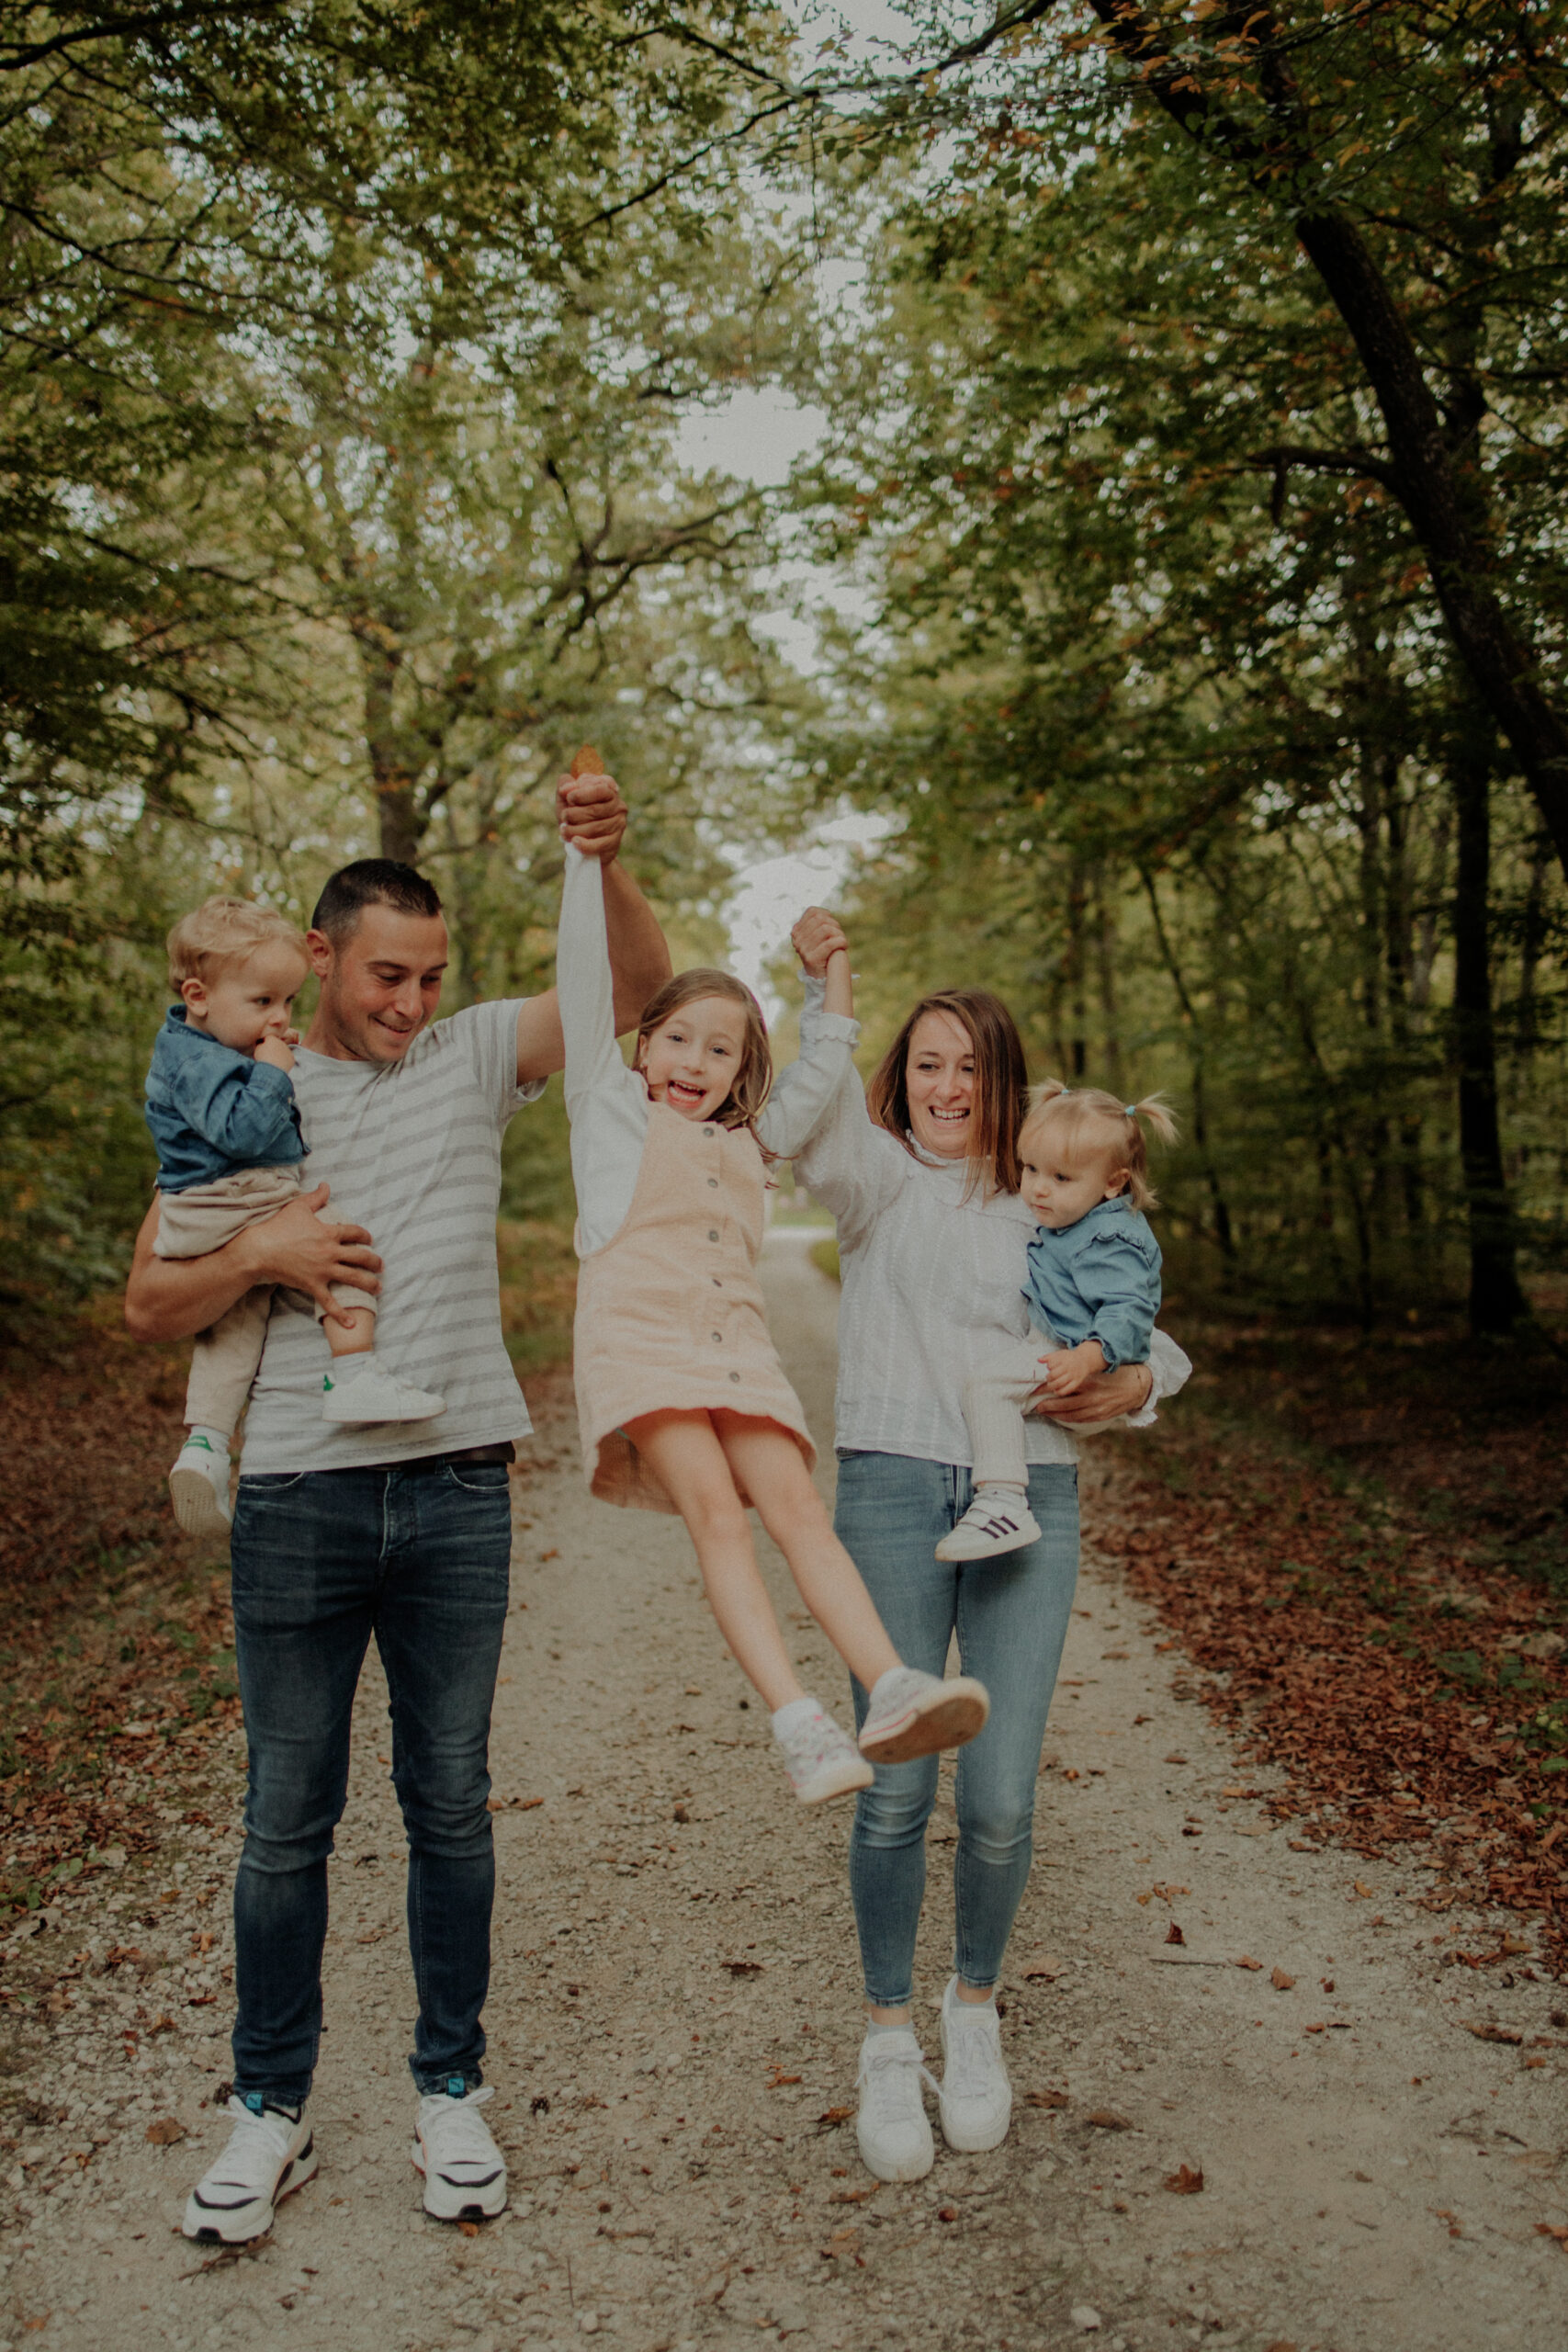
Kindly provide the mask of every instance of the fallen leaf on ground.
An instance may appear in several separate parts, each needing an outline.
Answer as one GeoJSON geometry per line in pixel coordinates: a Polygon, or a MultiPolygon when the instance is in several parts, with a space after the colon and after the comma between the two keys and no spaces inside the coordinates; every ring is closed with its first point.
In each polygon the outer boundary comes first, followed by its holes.
{"type": "Polygon", "coordinates": [[[949,2204],[937,2208],[937,2218],[943,2222],[953,2222],[959,2218],[958,2208],[949,2204]]]}
{"type": "Polygon", "coordinates": [[[1522,2043],[1522,2033],[1490,2024],[1467,2022],[1466,2028],[1475,2038],[1488,2042],[1517,2046],[1522,2043]]]}
{"type": "Polygon", "coordinates": [[[1237,1959],[1234,1965],[1241,1969],[1259,1973],[1263,1963],[1245,1955],[1237,1959]]]}
{"type": "Polygon", "coordinates": [[[1104,2130],[1119,2132],[1134,2129],[1129,2119],[1111,2109],[1098,2109],[1089,2112],[1083,2118],[1086,2124],[1104,2130]]]}
{"type": "Polygon", "coordinates": [[[1167,1945],[1185,1946],[1184,1933],[1179,1926],[1173,1921],[1169,1925],[1164,1940],[1167,1945]]]}
{"type": "Polygon", "coordinates": [[[1277,1991],[1284,1992],[1293,1988],[1296,1980],[1277,1964],[1270,1973],[1270,1983],[1277,1991]]]}
{"type": "Polygon", "coordinates": [[[831,2108],[822,2113],[818,2120],[820,2126],[832,2126],[840,2124],[849,2120],[855,2110],[848,2106],[831,2108]]]}
{"type": "Polygon", "coordinates": [[[721,1962],[722,1967],[733,1976],[738,1977],[756,1974],[763,1972],[763,1963],[743,1960],[728,1960],[721,1962]]]}
{"type": "Polygon", "coordinates": [[[1538,2222],[1535,2226],[1536,2233],[1548,2237],[1555,2241],[1564,2251],[1568,2253],[1568,2226],[1538,2222]]]}
{"type": "Polygon", "coordinates": [[[1359,1879],[1354,1882],[1354,1892],[1357,1896],[1365,1899],[1372,1899],[1374,1890],[1359,1879]]]}
{"type": "Polygon", "coordinates": [[[1068,2104],[1068,2096],[1066,2091],[1052,2089],[1025,2092],[1025,2103],[1037,2108],[1052,2109],[1065,2109],[1068,2104]]]}
{"type": "Polygon", "coordinates": [[[1177,2172],[1164,2177],[1162,2184],[1164,2188],[1175,2194],[1189,2195],[1201,2192],[1205,2185],[1203,2171],[1201,2166],[1193,2167],[1182,2161],[1177,2172]]]}
{"type": "Polygon", "coordinates": [[[186,2127],[173,2117],[164,2117],[153,2120],[147,2128],[144,2137],[149,2143],[163,2146],[175,2144],[188,2135],[186,2127]]]}

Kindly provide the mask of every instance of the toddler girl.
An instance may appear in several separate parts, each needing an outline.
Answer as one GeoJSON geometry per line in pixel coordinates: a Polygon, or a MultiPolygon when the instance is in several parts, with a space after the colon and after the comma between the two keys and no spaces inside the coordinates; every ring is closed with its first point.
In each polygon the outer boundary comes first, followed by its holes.
{"type": "MultiPolygon", "coordinates": [[[[764,1158],[796,1152],[828,1109],[855,1042],[847,954],[825,956],[828,997],[820,1041],[771,1088],[771,1056],[760,1010],[748,989],[722,970],[679,974],[646,1007],[632,1069],[616,1047],[600,866],[568,848],[558,956],[581,1265],[575,1324],[576,1389],[585,1465],[593,1493],[616,1503],[680,1513],[693,1536],[707,1596],[726,1642],[768,1707],[795,1795],[810,1804],[870,1784],[873,1759],[891,1762],[964,1744],[983,1726],[989,1703],[980,1683],[903,1668],[810,1477],[815,1454],[800,1405],[772,1347],[754,1271],[763,1229],[764,1158]],[[871,1697],[858,1747],[798,1682],[759,1571],[745,1514],[750,1500],[784,1555],[806,1604],[871,1697]]],[[[827,920],[797,926],[797,942],[821,936],[827,920]]]]}
{"type": "Polygon", "coordinates": [[[1167,1144],[1176,1139],[1176,1125],[1159,1095],[1126,1106],[1106,1092],[1049,1080],[1039,1088],[1019,1136],[1021,1197],[1037,1220],[1038,1231],[1027,1250],[1024,1294],[1035,1329],[1049,1343],[1043,1359],[1036,1341],[1021,1341],[964,1385],[963,1408],[974,1453],[974,1499],[964,1518],[936,1547],[936,1557],[950,1561],[983,1560],[1022,1548],[1042,1532],[1028,1505],[1022,1409],[1036,1388],[1066,1397],[1100,1373],[1128,1363],[1146,1363],[1161,1295],[1159,1247],[1142,1211],[1157,1204],[1146,1175],[1145,1125],[1167,1144]]]}
{"type": "MultiPolygon", "coordinates": [[[[157,1256],[178,1259],[205,1256],[287,1205],[299,1193],[305,1148],[291,1077],[299,1033],[291,1025],[293,1001],[311,968],[305,936],[278,914],[235,897],[213,897],[176,923],[168,935],[170,984],[182,1000],[166,1013],[146,1081],[146,1116],[159,1154],[157,1256]]],[[[207,1537],[228,1535],[229,1447],[260,1361],[272,1299],[271,1286],[253,1287],[195,1341],[186,1408],[187,1436],[169,1477],[175,1516],[185,1533],[207,1537]]],[[[373,1355],[377,1301],[370,1294],[338,1284],[332,1316],[320,1309],[333,1363],[323,1377],[323,1419],[354,1424],[419,1420],[441,1415],[446,1403],[377,1365],[373,1355]]]]}

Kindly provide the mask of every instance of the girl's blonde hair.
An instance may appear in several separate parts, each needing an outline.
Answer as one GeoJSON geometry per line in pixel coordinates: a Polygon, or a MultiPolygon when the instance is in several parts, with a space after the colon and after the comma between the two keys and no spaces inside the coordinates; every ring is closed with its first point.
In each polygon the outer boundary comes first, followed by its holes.
{"type": "Polygon", "coordinates": [[[703,998],[719,997],[740,1005],[746,1015],[740,1065],[725,1102],[711,1116],[728,1128],[750,1127],[764,1107],[773,1083],[772,1055],[762,1012],[751,991],[735,977],[716,967],[694,967],[672,977],[648,1003],[637,1031],[634,1067],[641,1070],[649,1039],[683,1007],[703,998]]]}
{"type": "Polygon", "coordinates": [[[1145,1126],[1165,1145],[1176,1142],[1179,1131],[1164,1095],[1157,1093],[1126,1105],[1101,1089],[1067,1087],[1064,1081],[1052,1079],[1033,1090],[1031,1107],[1019,1136],[1019,1150],[1022,1154],[1049,1129],[1066,1139],[1086,1138],[1102,1150],[1111,1170],[1124,1170],[1129,1178],[1126,1192],[1134,1209],[1143,1212],[1157,1206],[1157,1196],[1148,1181],[1145,1126]]]}
{"type": "Polygon", "coordinates": [[[179,920],[167,934],[170,987],[177,993],[188,979],[209,980],[223,964],[247,956],[263,944],[283,942],[296,948],[306,972],[310,969],[310,954],[303,932],[276,911],[234,896],[214,896],[179,920]]]}

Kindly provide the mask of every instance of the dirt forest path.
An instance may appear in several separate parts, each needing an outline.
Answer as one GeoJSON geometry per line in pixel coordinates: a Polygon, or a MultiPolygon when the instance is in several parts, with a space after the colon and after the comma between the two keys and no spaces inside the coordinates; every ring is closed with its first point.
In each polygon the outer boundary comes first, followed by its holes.
{"type": "MultiPolygon", "coordinates": [[[[28,2142],[0,2157],[0,2352],[151,2352],[151,2346],[332,2346],[332,2352],[502,2352],[602,2338],[630,2352],[727,2352],[780,2339],[800,2347],[1244,2347],[1249,2352],[1554,2352],[1568,2337],[1568,2178],[1562,2163],[1564,2049],[1547,1984],[1461,1985],[1438,1969],[1418,1870],[1296,1849],[1248,1794],[1265,1788],[1190,1697],[1180,1654],[1092,1549],[1092,1526],[1116,1506],[1115,1442],[1085,1465],[1089,1546],[1041,1781],[1035,1867],[1004,1983],[1016,2128],[991,2156],[939,2155],[927,2182],[880,2188],[858,2165],[851,2120],[859,2026],[854,1943],[843,1872],[848,1809],[795,1810],[771,1756],[765,1718],[719,1650],[679,1524],[588,1506],[567,1421],[555,1420],[519,1485],[513,1606],[492,1740],[500,1868],[489,2069],[514,2193],[504,2219],[470,2235],[425,2221],[409,2159],[411,1985],[401,1927],[402,1864],[378,1671],[362,1687],[351,1795],[333,1868],[325,2053],[312,2108],[321,2170],[251,2256],[213,2258],[176,2234],[186,2188],[224,2128],[211,2103],[227,2067],[227,1917],[242,1755],[231,1743],[207,1803],[215,1828],[175,1824],[156,1862],[84,1887],[40,1933],[80,1964],[47,2034],[24,2046],[28,2142]]],[[[775,1234],[765,1264],[774,1329],[831,1466],[834,1292],[792,1233],[775,1234]]],[[[919,2030],[932,2056],[950,1936],[951,1776],[944,1771],[919,1978],[919,2030]]],[[[817,1689],[838,1704],[842,1679],[796,1608],[788,1618],[817,1689]]]]}

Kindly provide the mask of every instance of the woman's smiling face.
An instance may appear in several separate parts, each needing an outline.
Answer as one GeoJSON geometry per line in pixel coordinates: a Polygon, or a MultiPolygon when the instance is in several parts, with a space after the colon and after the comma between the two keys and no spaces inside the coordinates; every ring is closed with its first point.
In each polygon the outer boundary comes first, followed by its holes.
{"type": "Polygon", "coordinates": [[[967,1030],[949,1013],[934,1010],[922,1015],[910,1035],[906,1069],[906,1080],[911,1134],[918,1145],[936,1157],[960,1159],[968,1156],[975,1122],[975,1048],[967,1030]]]}
{"type": "Polygon", "coordinates": [[[649,1035],[639,1052],[638,1062],[650,1098],[694,1120],[711,1119],[722,1107],[741,1075],[745,1056],[747,1022],[745,1009],[732,999],[717,996],[698,998],[683,1005],[649,1035]]]}

